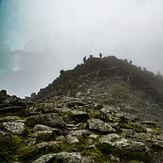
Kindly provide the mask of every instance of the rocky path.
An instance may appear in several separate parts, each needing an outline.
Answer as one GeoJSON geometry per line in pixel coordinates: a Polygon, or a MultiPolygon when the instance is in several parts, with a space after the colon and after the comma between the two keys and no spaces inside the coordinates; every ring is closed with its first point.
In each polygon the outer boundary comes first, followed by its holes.
{"type": "Polygon", "coordinates": [[[19,110],[13,111],[8,110],[8,113],[1,114],[0,121],[0,162],[45,163],[53,162],[84,163],[119,163],[163,163],[163,136],[160,129],[159,124],[149,121],[143,121],[132,115],[123,112],[118,108],[107,105],[103,106],[88,102],[83,101],[78,98],[73,98],[63,97],[56,100],[46,100],[28,104],[25,108],[25,114],[19,110]]]}

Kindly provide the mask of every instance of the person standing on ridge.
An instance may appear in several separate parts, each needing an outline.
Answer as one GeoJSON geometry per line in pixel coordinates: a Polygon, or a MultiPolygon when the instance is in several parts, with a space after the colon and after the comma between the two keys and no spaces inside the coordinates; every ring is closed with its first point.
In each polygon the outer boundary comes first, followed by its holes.
{"type": "Polygon", "coordinates": [[[102,58],[102,53],[99,53],[99,57],[102,58]]]}
{"type": "Polygon", "coordinates": [[[86,55],[83,59],[84,64],[86,61],[86,55]]]}

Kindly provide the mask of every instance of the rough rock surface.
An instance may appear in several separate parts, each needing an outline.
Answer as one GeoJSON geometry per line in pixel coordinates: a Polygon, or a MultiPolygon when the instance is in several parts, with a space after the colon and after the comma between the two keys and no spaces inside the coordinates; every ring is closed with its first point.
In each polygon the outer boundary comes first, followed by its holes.
{"type": "Polygon", "coordinates": [[[62,127],[64,126],[64,122],[61,117],[59,117],[57,113],[48,113],[44,114],[41,114],[30,117],[29,116],[29,120],[27,117],[27,124],[29,121],[29,123],[33,122],[37,124],[41,124],[53,127],[59,126],[62,127]]]}
{"type": "Polygon", "coordinates": [[[95,130],[100,132],[107,133],[115,132],[115,129],[111,127],[108,123],[104,123],[102,120],[98,119],[89,119],[88,121],[89,129],[91,130],[95,130]]]}
{"type": "Polygon", "coordinates": [[[4,122],[2,123],[5,129],[15,134],[22,134],[25,128],[25,124],[20,122],[4,122]]]}

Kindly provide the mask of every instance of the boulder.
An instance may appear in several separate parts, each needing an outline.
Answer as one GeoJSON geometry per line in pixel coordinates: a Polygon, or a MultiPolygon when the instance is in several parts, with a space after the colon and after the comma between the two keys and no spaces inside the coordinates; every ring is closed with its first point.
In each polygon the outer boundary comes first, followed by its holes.
{"type": "Polygon", "coordinates": [[[52,160],[55,156],[57,154],[48,154],[41,156],[41,157],[31,163],[47,163],[52,160]]]}
{"type": "Polygon", "coordinates": [[[55,161],[58,162],[77,163],[95,163],[95,161],[91,158],[82,156],[80,153],[74,152],[71,153],[67,152],[59,152],[61,153],[57,153],[44,155],[39,158],[32,163],[47,163],[51,161],[52,163],[52,161],[55,162],[55,161]]]}
{"type": "Polygon", "coordinates": [[[43,142],[36,145],[36,148],[39,150],[51,151],[55,152],[59,151],[59,146],[58,142],[54,141],[49,141],[51,142],[43,142]]]}
{"type": "Polygon", "coordinates": [[[30,118],[27,118],[26,122],[27,126],[33,127],[37,124],[41,124],[46,125],[52,127],[64,127],[65,123],[61,117],[56,113],[48,113],[44,114],[41,114],[29,117],[30,118]]]}
{"type": "Polygon", "coordinates": [[[56,130],[54,128],[44,125],[39,124],[35,125],[36,126],[32,129],[35,131],[51,131],[56,130]]]}
{"type": "Polygon", "coordinates": [[[122,130],[122,134],[120,134],[124,137],[131,138],[137,133],[133,130],[131,129],[123,129],[122,127],[121,132],[122,130]]]}
{"type": "Polygon", "coordinates": [[[144,143],[140,142],[132,141],[124,138],[118,135],[113,133],[114,134],[111,134],[105,135],[100,138],[97,146],[104,152],[112,153],[113,155],[115,154],[116,156],[128,159],[148,160],[150,159],[150,153],[148,154],[146,150],[147,149],[144,143]]]}
{"type": "Polygon", "coordinates": [[[119,124],[120,127],[123,128],[127,129],[131,129],[137,132],[147,132],[147,129],[145,128],[146,127],[141,124],[137,122],[124,121],[120,121],[119,124]]]}
{"type": "Polygon", "coordinates": [[[110,158],[111,162],[120,163],[120,158],[117,157],[111,154],[110,153],[110,158]]]}
{"type": "Polygon", "coordinates": [[[66,136],[66,139],[67,143],[71,144],[75,144],[79,143],[79,141],[78,137],[74,136],[73,136],[69,134],[69,135],[66,136]]]}
{"type": "Polygon", "coordinates": [[[31,136],[31,138],[34,138],[36,142],[41,141],[47,141],[53,139],[55,137],[55,133],[54,135],[53,131],[38,131],[34,132],[31,136]]]}
{"type": "Polygon", "coordinates": [[[89,119],[88,121],[89,129],[92,130],[93,130],[104,133],[111,133],[117,131],[115,129],[111,127],[108,123],[106,123],[99,119],[89,119]]]}
{"type": "Polygon", "coordinates": [[[130,140],[124,138],[119,136],[119,135],[112,133],[114,134],[110,134],[102,136],[99,140],[99,143],[102,144],[106,144],[111,147],[114,147],[120,150],[125,150],[130,149],[132,151],[140,151],[140,152],[145,150],[145,144],[141,142],[130,141],[130,140]]]}
{"type": "Polygon", "coordinates": [[[66,142],[64,141],[66,140],[65,136],[61,135],[63,136],[60,136],[56,137],[56,141],[66,142]]]}
{"type": "Polygon", "coordinates": [[[22,134],[25,129],[25,124],[21,122],[3,122],[3,124],[4,128],[10,132],[14,133],[15,134],[22,134]]]}
{"type": "MultiPolygon", "coordinates": [[[[21,151],[19,158],[21,162],[31,162],[33,159],[37,158],[42,155],[48,152],[59,152],[60,148],[59,144],[57,144],[59,143],[55,141],[51,141],[49,142],[43,142],[36,145],[29,146],[22,149],[21,149],[20,153],[21,151]]],[[[48,161],[48,157],[45,158],[47,158],[46,160],[48,161]]]]}
{"type": "Polygon", "coordinates": [[[83,94],[82,92],[77,92],[76,95],[77,98],[81,97],[83,94]]]}
{"type": "Polygon", "coordinates": [[[100,111],[100,116],[101,118],[106,120],[110,122],[119,122],[120,120],[120,119],[117,115],[116,117],[116,113],[115,108],[110,107],[108,108],[102,108],[100,111]]]}
{"type": "Polygon", "coordinates": [[[15,121],[19,121],[21,119],[17,116],[5,116],[7,117],[2,117],[0,118],[0,122],[8,122],[15,121]]]}
{"type": "Polygon", "coordinates": [[[163,141],[159,140],[154,143],[155,148],[159,148],[162,149],[163,152],[163,141]]]}
{"type": "Polygon", "coordinates": [[[151,145],[156,141],[157,141],[156,137],[157,136],[146,133],[136,133],[131,137],[134,139],[138,141],[144,142],[145,143],[149,145],[151,144],[151,145]]]}
{"type": "Polygon", "coordinates": [[[12,142],[12,135],[11,137],[10,133],[6,132],[0,130],[0,162],[3,161],[1,162],[5,161],[2,159],[5,159],[5,157],[8,157],[9,151],[10,146],[12,142]]]}
{"type": "Polygon", "coordinates": [[[55,160],[59,162],[60,161],[72,163],[84,163],[86,162],[89,163],[87,162],[92,163],[94,162],[94,160],[88,157],[83,157],[80,153],[74,152],[70,153],[66,152],[62,152],[57,154],[56,153],[55,160]]]}
{"type": "Polygon", "coordinates": [[[92,139],[96,139],[100,136],[96,134],[92,134],[88,136],[90,137],[88,138],[92,139]]]}

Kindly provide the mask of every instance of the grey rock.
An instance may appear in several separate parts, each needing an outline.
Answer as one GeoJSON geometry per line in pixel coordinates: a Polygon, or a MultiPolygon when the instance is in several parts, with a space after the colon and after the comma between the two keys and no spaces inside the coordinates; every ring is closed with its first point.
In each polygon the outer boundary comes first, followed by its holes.
{"type": "Polygon", "coordinates": [[[63,107],[61,108],[56,108],[54,109],[58,112],[56,113],[67,113],[71,111],[71,109],[67,107],[63,107]]]}
{"type": "Polygon", "coordinates": [[[159,142],[159,140],[157,141],[153,144],[159,148],[162,148],[163,151],[163,141],[160,140],[159,142]]]}
{"type": "MultiPolygon", "coordinates": [[[[34,143],[38,141],[38,140],[41,141],[39,140],[46,141],[47,141],[53,138],[53,131],[38,131],[34,132],[34,133],[30,135],[32,139],[32,142],[34,139],[35,142],[34,143]]],[[[29,143],[32,144],[32,143],[33,142],[29,143]]]]}
{"type": "Polygon", "coordinates": [[[103,108],[100,110],[100,114],[101,118],[108,120],[106,121],[115,122],[119,122],[120,120],[121,119],[117,116],[116,115],[116,109],[113,107],[109,107],[107,108],[103,108]]]}
{"type": "Polygon", "coordinates": [[[5,129],[15,134],[22,134],[25,128],[25,124],[21,122],[3,122],[3,125],[5,129]]]}
{"type": "Polygon", "coordinates": [[[10,134],[11,133],[5,132],[0,130],[0,154],[2,154],[6,152],[7,152],[12,140],[12,138],[10,134]]]}
{"type": "Polygon", "coordinates": [[[130,129],[121,129],[122,131],[122,135],[121,133],[122,137],[125,137],[129,138],[133,137],[136,132],[134,130],[130,129]]]}
{"type": "Polygon", "coordinates": [[[120,158],[117,157],[111,154],[110,153],[110,158],[111,162],[119,163],[120,162],[120,158]]]}
{"type": "Polygon", "coordinates": [[[77,92],[76,95],[77,98],[81,97],[83,94],[82,92],[77,92]]]}
{"type": "Polygon", "coordinates": [[[69,144],[76,144],[80,142],[78,138],[79,137],[73,136],[69,134],[69,135],[66,136],[66,139],[69,144]]]}
{"type": "Polygon", "coordinates": [[[94,160],[88,157],[84,157],[80,155],[82,154],[75,152],[70,153],[68,152],[61,152],[59,153],[49,154],[41,156],[41,157],[33,162],[34,163],[46,163],[50,161],[64,162],[67,163],[65,162],[70,163],[95,163],[94,160]]]}
{"type": "Polygon", "coordinates": [[[38,131],[34,132],[31,136],[32,137],[37,137],[41,135],[43,135],[47,136],[52,134],[52,131],[38,131]]]}
{"type": "Polygon", "coordinates": [[[89,128],[90,130],[94,130],[105,133],[111,133],[117,131],[115,129],[111,127],[108,123],[106,123],[99,119],[89,119],[88,122],[89,128]]]}
{"type": "Polygon", "coordinates": [[[54,128],[44,125],[39,124],[35,125],[36,126],[32,129],[35,131],[51,131],[56,130],[54,128]]]}
{"type": "Polygon", "coordinates": [[[65,123],[61,117],[56,113],[47,113],[45,114],[41,114],[29,117],[30,118],[27,118],[26,123],[29,127],[30,126],[38,124],[41,124],[46,125],[52,127],[64,127],[65,123]],[[34,123],[31,123],[32,122],[34,123]]]}
{"type": "Polygon", "coordinates": [[[54,153],[54,151],[58,151],[59,150],[59,146],[58,142],[54,141],[49,141],[51,142],[43,142],[36,145],[36,148],[40,150],[46,149],[46,152],[48,150],[52,150],[54,153]]]}
{"type": "Polygon", "coordinates": [[[49,113],[45,114],[40,114],[38,117],[38,121],[39,121],[43,124],[47,125],[48,126],[54,127],[58,126],[63,127],[65,124],[61,117],[58,117],[60,116],[56,113],[49,113]]]}
{"type": "Polygon", "coordinates": [[[60,152],[62,153],[58,153],[55,158],[57,162],[58,161],[61,161],[71,163],[80,163],[81,162],[83,158],[80,153],[72,152],[73,153],[64,152],[60,152]]]}
{"type": "Polygon", "coordinates": [[[49,162],[52,158],[54,158],[56,154],[46,154],[48,155],[44,155],[39,158],[36,160],[31,163],[45,163],[49,162]]]}
{"type": "Polygon", "coordinates": [[[153,145],[153,142],[157,141],[157,140],[156,136],[152,135],[153,134],[143,133],[136,133],[131,137],[134,139],[138,141],[140,141],[145,143],[148,142],[146,143],[151,142],[153,145]]]}
{"type": "Polygon", "coordinates": [[[92,139],[87,139],[86,144],[88,145],[92,145],[94,143],[92,139]]]}
{"type": "Polygon", "coordinates": [[[56,136],[56,141],[62,141],[62,142],[66,140],[65,136],[58,136],[57,138],[56,136]]]}
{"type": "Polygon", "coordinates": [[[92,134],[88,136],[90,137],[88,138],[93,139],[97,139],[99,136],[100,135],[92,134]]]}
{"type": "Polygon", "coordinates": [[[68,133],[74,136],[81,137],[85,135],[90,135],[92,132],[88,130],[84,129],[83,130],[79,130],[71,131],[68,133]]]}
{"type": "Polygon", "coordinates": [[[126,150],[128,150],[136,152],[140,152],[145,151],[145,144],[141,142],[131,141],[122,137],[118,136],[120,135],[114,134],[107,134],[109,135],[105,135],[100,138],[99,141],[100,144],[102,145],[106,144],[105,145],[109,147],[107,148],[113,148],[117,149],[121,151],[126,150]]]}
{"type": "Polygon", "coordinates": [[[17,116],[8,116],[0,118],[0,122],[6,122],[17,121],[21,119],[17,116]]]}

